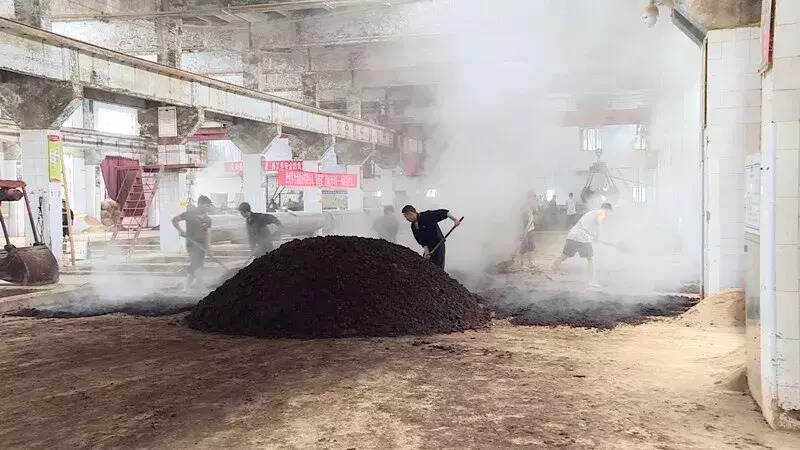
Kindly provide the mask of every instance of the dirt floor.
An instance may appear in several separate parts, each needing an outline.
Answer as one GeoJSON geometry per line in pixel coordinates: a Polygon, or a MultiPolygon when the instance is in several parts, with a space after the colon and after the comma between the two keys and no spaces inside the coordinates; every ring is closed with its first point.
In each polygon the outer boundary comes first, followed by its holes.
{"type": "Polygon", "coordinates": [[[429,448],[565,447],[570,448],[800,448],[800,435],[769,430],[749,395],[730,391],[722,382],[742,363],[743,334],[740,328],[692,328],[673,318],[636,326],[622,325],[607,333],[575,328],[517,327],[498,321],[491,330],[421,338],[314,340],[273,340],[224,336],[191,330],[181,322],[181,316],[137,317],[119,314],[75,319],[44,319],[9,317],[0,318],[0,448],[108,447],[429,448]]]}
{"type": "MultiPolygon", "coordinates": [[[[750,396],[741,391],[744,333],[733,314],[743,308],[740,295],[727,294],[675,318],[661,319],[635,326],[623,324],[609,331],[561,327],[515,326],[497,319],[489,330],[423,337],[296,340],[235,337],[192,330],[183,323],[184,315],[145,317],[119,314],[67,319],[0,316],[0,448],[134,447],[139,448],[482,448],[615,448],[643,449],[800,448],[800,434],[770,430],[750,396]]],[[[573,289],[585,289],[584,266],[578,263],[568,265],[555,281],[536,274],[509,275],[507,282],[522,287],[550,282],[573,289]]],[[[8,303],[25,307],[38,306],[30,301],[8,303]]]]}

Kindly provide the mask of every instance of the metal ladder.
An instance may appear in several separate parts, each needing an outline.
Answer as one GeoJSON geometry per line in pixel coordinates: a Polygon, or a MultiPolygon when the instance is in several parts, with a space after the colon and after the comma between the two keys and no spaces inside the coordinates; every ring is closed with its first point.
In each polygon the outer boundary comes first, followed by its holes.
{"type": "Polygon", "coordinates": [[[116,241],[121,231],[130,242],[125,253],[131,254],[135,251],[136,241],[140,234],[142,229],[147,226],[148,212],[157,191],[160,180],[165,168],[161,165],[157,171],[147,170],[140,166],[126,170],[122,185],[127,190],[124,201],[120,202],[120,216],[117,222],[116,230],[112,234],[110,241],[116,241]]]}

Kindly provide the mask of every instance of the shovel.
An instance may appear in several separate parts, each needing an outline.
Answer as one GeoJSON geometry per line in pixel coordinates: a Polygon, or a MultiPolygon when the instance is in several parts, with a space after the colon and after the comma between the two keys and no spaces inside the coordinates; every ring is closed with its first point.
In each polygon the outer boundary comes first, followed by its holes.
{"type": "MultiPolygon", "coordinates": [[[[442,245],[443,245],[452,232],[456,229],[456,228],[455,224],[445,235],[427,255],[426,258],[427,259],[442,245]]],[[[463,221],[464,220],[464,216],[463,216],[459,219],[459,223],[463,221]]]]}
{"type": "Polygon", "coordinates": [[[597,241],[597,242],[602,244],[613,248],[623,253],[627,254],[631,252],[631,251],[630,247],[626,244],[622,242],[616,243],[607,242],[603,241],[597,241]]]}
{"type": "MultiPolygon", "coordinates": [[[[205,256],[207,256],[213,261],[220,265],[224,270],[229,273],[234,272],[230,268],[223,263],[207,250],[205,250],[205,256]]],[[[182,237],[194,245],[199,248],[206,248],[202,246],[194,240],[185,235],[185,233],[181,233],[184,235],[182,237]]]]}

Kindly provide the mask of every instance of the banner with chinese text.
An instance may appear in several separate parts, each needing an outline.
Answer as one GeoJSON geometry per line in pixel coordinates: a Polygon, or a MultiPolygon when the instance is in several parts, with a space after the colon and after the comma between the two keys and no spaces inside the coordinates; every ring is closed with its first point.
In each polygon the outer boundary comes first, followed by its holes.
{"type": "Polygon", "coordinates": [[[56,135],[48,135],[48,154],[49,160],[48,167],[49,177],[50,181],[55,182],[61,181],[62,175],[62,144],[60,136],[56,135]]]}
{"type": "Polygon", "coordinates": [[[313,172],[298,170],[279,170],[278,185],[290,187],[313,187],[336,188],[358,188],[358,175],[349,173],[335,173],[313,172]]]}

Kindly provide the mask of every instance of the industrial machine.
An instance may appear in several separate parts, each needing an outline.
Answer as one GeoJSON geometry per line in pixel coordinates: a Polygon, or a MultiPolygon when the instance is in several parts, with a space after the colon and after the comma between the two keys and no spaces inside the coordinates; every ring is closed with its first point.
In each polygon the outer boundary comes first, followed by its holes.
{"type": "Polygon", "coordinates": [[[5,220],[0,209],[0,220],[5,240],[5,245],[0,253],[0,279],[19,285],[36,285],[51,284],[57,282],[59,278],[58,262],[50,249],[39,239],[26,190],[26,185],[23,181],[9,180],[0,180],[0,203],[17,201],[24,199],[34,239],[34,245],[19,248],[11,244],[5,220]]]}
{"type": "Polygon", "coordinates": [[[598,160],[589,167],[589,175],[586,183],[581,192],[581,199],[585,204],[599,196],[603,198],[605,202],[615,202],[619,195],[619,190],[609,172],[608,166],[603,162],[598,160]]]}

